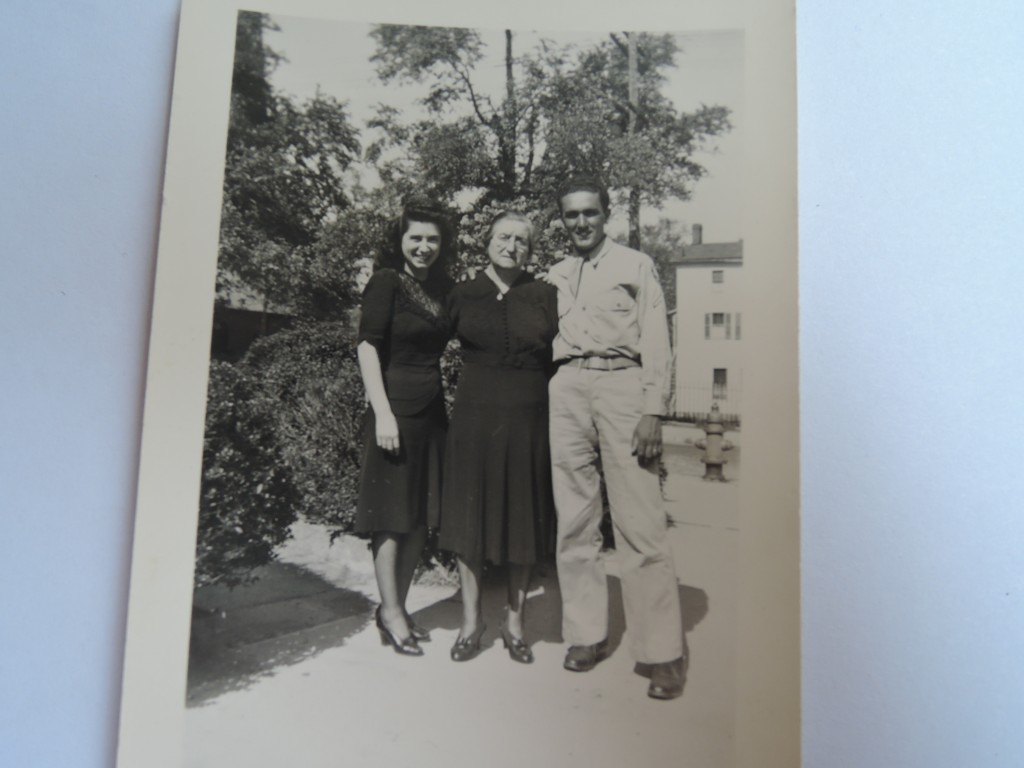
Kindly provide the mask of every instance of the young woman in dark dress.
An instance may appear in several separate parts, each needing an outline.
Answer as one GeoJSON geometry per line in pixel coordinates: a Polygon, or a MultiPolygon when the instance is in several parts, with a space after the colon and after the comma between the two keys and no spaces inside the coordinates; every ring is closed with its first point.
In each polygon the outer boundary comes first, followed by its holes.
{"type": "Polygon", "coordinates": [[[394,227],[386,250],[364,291],[359,331],[358,359],[369,406],[366,418],[362,471],[355,527],[357,533],[370,536],[381,603],[375,619],[383,643],[406,655],[423,655],[418,641],[430,639],[428,633],[413,622],[404,605],[425,541],[427,526],[437,524],[447,423],[443,399],[439,359],[451,335],[445,305],[451,283],[445,268],[453,246],[453,232],[441,208],[426,203],[407,205],[394,227]]]}
{"type": "Polygon", "coordinates": [[[546,547],[554,518],[548,438],[547,384],[551,358],[551,343],[557,331],[555,288],[523,272],[533,250],[535,235],[531,222],[519,212],[504,212],[493,219],[486,237],[489,267],[470,281],[456,286],[449,297],[449,314],[463,351],[463,361],[447,443],[439,546],[457,554],[462,591],[463,619],[460,634],[450,653],[454,661],[465,661],[477,656],[485,627],[481,618],[480,579],[483,561],[508,565],[507,607],[500,633],[512,659],[527,664],[534,658],[524,638],[524,607],[531,566],[546,547]]]}

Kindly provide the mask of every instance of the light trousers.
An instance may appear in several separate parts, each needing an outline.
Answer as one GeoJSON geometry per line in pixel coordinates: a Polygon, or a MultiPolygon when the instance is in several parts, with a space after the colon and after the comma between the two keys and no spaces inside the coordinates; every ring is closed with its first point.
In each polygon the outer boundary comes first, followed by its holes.
{"type": "Polygon", "coordinates": [[[623,602],[631,652],[636,661],[653,664],[681,658],[683,650],[681,614],[677,580],[667,533],[667,520],[660,489],[657,461],[643,466],[632,452],[633,433],[641,417],[644,400],[639,368],[604,371],[562,365],[550,382],[550,440],[553,473],[552,478],[558,522],[556,559],[563,604],[563,640],[572,645],[592,645],[608,636],[608,591],[606,575],[600,557],[602,508],[599,476],[603,472],[608,495],[620,569],[623,602]]]}

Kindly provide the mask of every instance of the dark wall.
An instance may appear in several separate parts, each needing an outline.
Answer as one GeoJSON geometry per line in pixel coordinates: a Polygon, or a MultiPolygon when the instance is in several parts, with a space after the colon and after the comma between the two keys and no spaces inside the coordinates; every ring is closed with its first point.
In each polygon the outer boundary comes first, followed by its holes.
{"type": "Polygon", "coordinates": [[[215,305],[211,343],[211,358],[233,363],[242,356],[255,339],[290,327],[294,318],[288,315],[233,308],[215,305]]]}

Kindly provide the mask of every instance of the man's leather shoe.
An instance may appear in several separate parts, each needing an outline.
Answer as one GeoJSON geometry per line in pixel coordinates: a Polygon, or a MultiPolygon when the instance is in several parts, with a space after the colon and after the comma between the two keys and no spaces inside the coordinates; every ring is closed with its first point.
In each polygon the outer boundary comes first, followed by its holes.
{"type": "Polygon", "coordinates": [[[684,661],[682,657],[673,661],[650,665],[650,682],[648,690],[648,696],[655,699],[666,700],[677,698],[682,694],[685,680],[684,673],[684,661]]]}
{"type": "Polygon", "coordinates": [[[608,642],[606,638],[595,645],[574,645],[569,648],[563,665],[566,670],[577,672],[584,672],[593,669],[597,663],[608,656],[608,642]]]}

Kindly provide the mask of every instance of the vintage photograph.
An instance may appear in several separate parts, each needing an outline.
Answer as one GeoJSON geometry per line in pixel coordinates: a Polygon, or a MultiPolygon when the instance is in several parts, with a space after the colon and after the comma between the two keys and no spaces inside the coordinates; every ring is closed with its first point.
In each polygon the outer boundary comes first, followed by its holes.
{"type": "MultiPolygon", "coordinates": [[[[528,711],[531,700],[564,698],[591,729],[604,703],[679,699],[647,717],[694,723],[684,740],[712,765],[727,765],[733,714],[737,496],[742,439],[742,217],[735,188],[742,123],[742,35],[615,32],[599,35],[336,23],[242,11],[238,18],[219,243],[189,665],[187,752],[192,765],[223,765],[255,715],[284,721],[300,701],[350,689],[395,693],[345,702],[382,724],[415,721],[420,707],[393,677],[436,673],[439,690],[466,702],[500,678],[502,705],[528,711]]],[[[354,755],[379,753],[378,735],[370,734],[354,755]]],[[[253,760],[269,746],[249,736],[253,760]]]]}
{"type": "MultiPolygon", "coordinates": [[[[760,460],[746,438],[750,329],[769,327],[746,262],[750,213],[747,31],[743,28],[610,30],[404,24],[238,9],[229,45],[202,60],[223,82],[219,143],[202,138],[208,157],[220,146],[220,198],[193,225],[211,245],[202,293],[187,303],[156,286],[154,353],[161,313],[205,313],[187,338],[193,396],[203,387],[192,451],[172,472],[148,462],[144,436],[139,525],[144,530],[145,478],[192,474],[191,557],[176,583],[181,698],[159,705],[172,714],[183,766],[328,766],[414,760],[420,764],[603,765],[641,759],[652,765],[732,766],[748,764],[738,754],[745,466],[760,460]]],[[[132,684],[151,671],[131,657],[142,597],[137,530],[121,750],[154,722],[130,709],[132,684]]],[[[169,160],[166,206],[182,191],[169,160]]]]}

